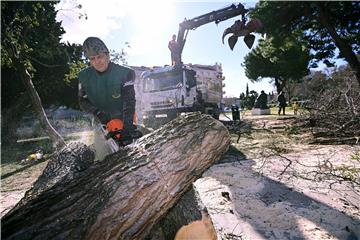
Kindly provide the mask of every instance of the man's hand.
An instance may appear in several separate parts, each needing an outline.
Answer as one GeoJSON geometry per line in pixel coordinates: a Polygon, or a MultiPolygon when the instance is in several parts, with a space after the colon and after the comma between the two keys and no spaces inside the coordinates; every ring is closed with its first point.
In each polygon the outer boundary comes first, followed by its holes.
{"type": "Polygon", "coordinates": [[[124,130],[131,132],[136,130],[137,128],[137,126],[133,124],[127,124],[124,126],[124,130]]]}
{"type": "Polygon", "coordinates": [[[131,144],[134,140],[139,138],[143,136],[143,135],[140,131],[136,130],[136,125],[135,128],[132,130],[124,130],[122,137],[119,139],[121,144],[125,146],[126,145],[131,144]]]}
{"type": "Polygon", "coordinates": [[[126,129],[109,132],[106,137],[115,139],[119,144],[121,146],[125,146],[132,143],[134,139],[137,139],[143,136],[143,135],[140,131],[136,129],[136,126],[132,125],[131,125],[130,129],[128,128],[126,129]],[[121,137],[116,137],[119,135],[121,137]]]}
{"type": "Polygon", "coordinates": [[[107,122],[111,120],[111,119],[110,115],[102,111],[96,111],[95,115],[102,124],[106,124],[107,122]]]}

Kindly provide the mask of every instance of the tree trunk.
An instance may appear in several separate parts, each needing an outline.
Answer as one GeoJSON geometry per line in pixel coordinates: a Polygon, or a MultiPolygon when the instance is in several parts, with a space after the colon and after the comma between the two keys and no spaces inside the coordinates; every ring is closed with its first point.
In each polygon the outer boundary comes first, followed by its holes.
{"type": "Polygon", "coordinates": [[[159,240],[174,239],[178,230],[183,226],[187,225],[202,218],[202,210],[206,209],[206,207],[203,203],[199,197],[199,194],[192,183],[192,186],[166,214],[159,222],[155,224],[150,233],[144,240],[159,240]]]}
{"type": "Polygon", "coordinates": [[[130,146],[110,155],[100,162],[91,165],[93,154],[86,146],[75,143],[64,148],[50,160],[42,175],[17,206],[2,219],[2,239],[141,239],[145,237],[154,225],[178,200],[198,177],[227,151],[230,141],[230,137],[226,128],[219,122],[207,115],[192,113],[178,118],[170,122],[159,129],[143,137],[130,146]]]}
{"type": "Polygon", "coordinates": [[[275,84],[278,95],[283,89],[285,84],[284,83],[285,81],[283,79],[279,78],[275,78],[275,84]]]}
{"type": "Polygon", "coordinates": [[[329,20],[328,14],[326,10],[326,4],[325,6],[323,2],[319,2],[318,1],[317,6],[319,10],[319,20],[322,25],[327,29],[330,35],[334,41],[336,46],[338,47],[341,54],[346,60],[347,61],[354,72],[357,80],[360,86],[360,62],[356,55],[352,50],[351,45],[349,44],[343,39],[339,36],[335,29],[331,24],[329,20]]]}
{"type": "Polygon", "coordinates": [[[18,71],[21,79],[24,84],[27,91],[30,97],[31,102],[41,126],[49,136],[55,148],[58,149],[64,147],[65,143],[63,139],[57,131],[53,128],[48,119],[42,105],[41,100],[32,82],[31,76],[27,70],[22,62],[16,57],[11,58],[14,62],[15,67],[18,71]]]}

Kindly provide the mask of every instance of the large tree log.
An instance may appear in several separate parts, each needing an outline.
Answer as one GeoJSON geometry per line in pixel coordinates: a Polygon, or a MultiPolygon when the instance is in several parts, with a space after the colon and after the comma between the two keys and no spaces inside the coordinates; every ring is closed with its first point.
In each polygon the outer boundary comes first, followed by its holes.
{"type": "Polygon", "coordinates": [[[145,240],[159,240],[174,239],[177,232],[180,228],[193,222],[202,219],[202,211],[207,210],[205,205],[201,201],[192,183],[192,187],[184,194],[182,196],[172,208],[167,212],[165,216],[161,218],[159,222],[155,224],[150,233],[145,240]]]}
{"type": "Polygon", "coordinates": [[[168,211],[189,188],[193,182],[227,150],[230,142],[229,133],[223,125],[209,116],[194,113],[180,117],[138,140],[135,144],[109,156],[102,161],[95,164],[90,164],[93,156],[84,145],[76,144],[66,147],[53,158],[49,163],[43,174],[19,204],[2,219],[2,239],[140,239],[145,237],[157,221],[168,211]]]}
{"type": "MultiPolygon", "coordinates": [[[[176,234],[181,227],[191,224],[202,219],[202,214],[204,210],[206,210],[214,224],[213,226],[217,235],[217,239],[243,239],[240,235],[230,230],[234,227],[231,223],[227,228],[223,228],[223,225],[227,225],[229,218],[235,217],[230,198],[231,193],[227,192],[225,186],[220,183],[207,185],[209,183],[216,182],[216,178],[212,180],[201,177],[192,184],[192,188],[183,195],[179,200],[154,227],[147,240],[159,240],[174,239],[176,234]],[[207,198],[207,202],[203,202],[204,195],[211,196],[211,202],[207,198]],[[222,213],[226,213],[223,218],[218,218],[222,213]],[[215,214],[215,220],[213,217],[215,214]],[[216,222],[218,226],[215,225],[216,222]]],[[[231,144],[228,151],[222,155],[222,157],[204,173],[205,175],[219,164],[224,166],[224,164],[237,162],[244,159],[246,157],[233,146],[231,144]]]]}

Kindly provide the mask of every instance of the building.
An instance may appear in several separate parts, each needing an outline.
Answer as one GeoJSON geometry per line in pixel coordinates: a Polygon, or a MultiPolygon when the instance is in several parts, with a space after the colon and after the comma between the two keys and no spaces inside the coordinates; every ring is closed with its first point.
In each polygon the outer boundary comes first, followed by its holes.
{"type": "Polygon", "coordinates": [[[186,65],[196,71],[197,85],[198,89],[203,93],[205,99],[209,102],[217,102],[218,100],[223,98],[223,87],[225,86],[223,82],[225,78],[222,71],[222,65],[216,62],[215,65],[209,65],[191,64],[191,63],[186,65]]]}

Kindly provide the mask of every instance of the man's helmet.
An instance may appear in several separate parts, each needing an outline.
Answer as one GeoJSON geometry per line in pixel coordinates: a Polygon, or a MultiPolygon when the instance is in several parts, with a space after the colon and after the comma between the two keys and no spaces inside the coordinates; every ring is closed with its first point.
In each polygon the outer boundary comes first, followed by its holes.
{"type": "Polygon", "coordinates": [[[85,57],[89,58],[89,57],[98,55],[101,53],[109,53],[109,51],[108,49],[102,40],[96,37],[89,37],[84,41],[83,45],[83,49],[85,57]]]}

